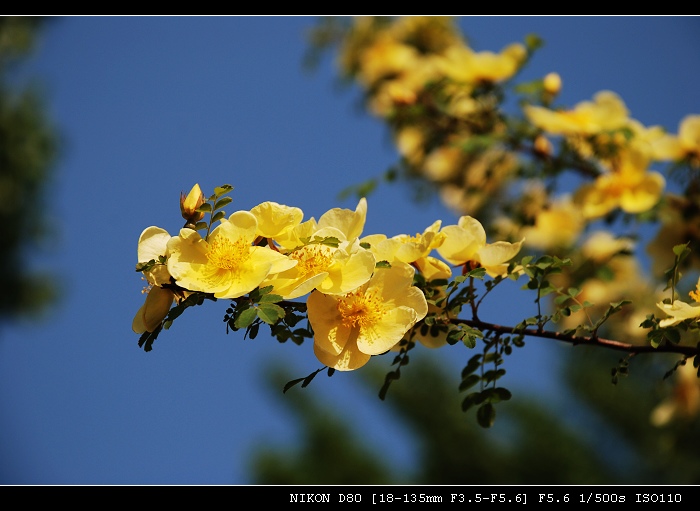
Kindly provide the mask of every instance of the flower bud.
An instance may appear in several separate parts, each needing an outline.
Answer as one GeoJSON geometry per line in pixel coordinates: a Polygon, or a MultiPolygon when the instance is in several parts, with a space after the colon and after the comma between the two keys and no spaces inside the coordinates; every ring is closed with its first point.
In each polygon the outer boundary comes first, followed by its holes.
{"type": "Polygon", "coordinates": [[[543,85],[545,92],[553,96],[557,95],[560,91],[562,86],[561,78],[559,74],[554,72],[550,72],[543,79],[543,85]]]}
{"type": "Polygon", "coordinates": [[[540,155],[545,156],[551,156],[553,152],[552,144],[547,138],[539,134],[534,141],[534,148],[536,152],[540,155]]]}
{"type": "Polygon", "coordinates": [[[205,198],[200,188],[199,184],[195,184],[186,197],[181,191],[180,202],[180,206],[182,217],[186,220],[188,224],[195,224],[204,217],[204,213],[196,211],[205,202],[205,198]]]}

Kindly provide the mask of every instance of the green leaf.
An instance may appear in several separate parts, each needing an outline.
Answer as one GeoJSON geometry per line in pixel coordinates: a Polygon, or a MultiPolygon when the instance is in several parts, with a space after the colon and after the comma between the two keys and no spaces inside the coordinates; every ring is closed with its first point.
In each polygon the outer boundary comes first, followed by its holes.
{"type": "Polygon", "coordinates": [[[494,381],[505,375],[506,371],[503,369],[500,369],[496,370],[490,370],[485,372],[483,378],[485,382],[489,383],[494,381]]]}
{"type": "Polygon", "coordinates": [[[253,322],[256,318],[257,312],[255,308],[250,308],[241,312],[234,322],[234,327],[241,329],[249,327],[253,322]]]}
{"type": "Polygon", "coordinates": [[[264,295],[260,297],[259,303],[273,303],[278,302],[283,300],[283,297],[280,295],[270,293],[264,295]]]}
{"type": "Polygon", "coordinates": [[[232,202],[232,198],[228,196],[226,196],[217,200],[214,205],[214,210],[218,210],[232,202]]]}
{"type": "Polygon", "coordinates": [[[507,389],[502,387],[497,387],[492,389],[491,400],[493,402],[505,401],[510,400],[512,396],[511,392],[507,389]]]}
{"type": "Polygon", "coordinates": [[[288,382],[285,385],[283,389],[283,393],[285,393],[292,387],[304,381],[306,379],[304,378],[300,378],[298,379],[292,380],[288,382]]]}
{"type": "Polygon", "coordinates": [[[484,428],[490,428],[495,422],[496,412],[494,406],[490,403],[484,403],[477,411],[477,423],[484,428]]]}
{"type": "Polygon", "coordinates": [[[690,252],[690,248],[689,250],[688,245],[686,242],[686,244],[682,244],[676,245],[673,247],[673,253],[680,258],[681,256],[688,255],[686,254],[690,252]]]}
{"type": "Polygon", "coordinates": [[[275,304],[271,303],[261,303],[257,309],[257,316],[263,321],[268,324],[273,324],[285,316],[285,312],[283,308],[275,304]]]}
{"type": "Polygon", "coordinates": [[[477,354],[470,359],[467,364],[463,369],[461,375],[463,379],[468,375],[472,373],[481,367],[481,362],[482,356],[481,354],[477,354]]]}
{"type": "Polygon", "coordinates": [[[481,379],[478,375],[470,374],[462,380],[459,386],[459,391],[461,392],[467,390],[477,384],[481,379]]]}
{"type": "Polygon", "coordinates": [[[225,217],[225,212],[223,211],[218,211],[212,216],[211,221],[213,223],[225,217]]]}
{"type": "Polygon", "coordinates": [[[466,412],[468,410],[472,407],[477,404],[477,401],[479,397],[479,393],[475,392],[467,395],[464,399],[461,404],[462,411],[466,412]]]}
{"type": "Polygon", "coordinates": [[[471,270],[465,274],[465,277],[472,277],[480,279],[483,279],[486,273],[486,269],[482,267],[481,267],[471,270]]]}
{"type": "Polygon", "coordinates": [[[212,208],[211,204],[207,203],[203,203],[196,211],[206,213],[210,213],[212,212],[212,208]]]}
{"type": "Polygon", "coordinates": [[[215,187],[214,192],[215,196],[221,196],[233,190],[235,188],[231,185],[229,184],[225,184],[220,187],[215,187]]]}

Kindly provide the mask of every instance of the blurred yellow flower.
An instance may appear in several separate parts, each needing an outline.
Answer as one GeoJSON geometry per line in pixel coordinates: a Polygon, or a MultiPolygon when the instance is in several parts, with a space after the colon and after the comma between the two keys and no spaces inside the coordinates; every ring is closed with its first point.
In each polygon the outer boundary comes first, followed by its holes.
{"type": "Polygon", "coordinates": [[[570,195],[563,195],[535,214],[534,225],[522,227],[521,234],[526,240],[525,244],[530,247],[542,250],[553,250],[571,247],[575,243],[585,226],[585,221],[580,209],[573,201],[570,195]]]}
{"type": "Polygon", "coordinates": [[[677,368],[675,375],[675,384],[671,395],[656,406],[652,411],[650,417],[651,424],[658,427],[666,425],[675,419],[691,418],[696,416],[700,410],[700,380],[697,374],[698,369],[693,366],[692,359],[688,359],[684,364],[677,368]]]}
{"type": "Polygon", "coordinates": [[[372,355],[378,355],[388,351],[403,338],[404,334],[427,314],[427,302],[422,292],[412,284],[414,271],[409,265],[397,261],[388,268],[377,268],[371,279],[353,292],[342,295],[329,295],[314,290],[307,299],[308,318],[314,332],[314,351],[318,359],[327,366],[343,371],[358,369],[367,363],[372,355]]]}
{"type": "Polygon", "coordinates": [[[452,45],[444,52],[444,56],[440,61],[440,66],[443,73],[450,78],[458,82],[477,83],[487,82],[492,83],[500,82],[508,79],[515,75],[527,57],[527,50],[522,44],[514,43],[507,46],[498,54],[490,51],[476,52],[465,45],[452,45]]]}
{"type": "Polygon", "coordinates": [[[700,167],[700,115],[695,114],[684,117],[679,126],[678,136],[674,137],[670,135],[666,137],[657,143],[657,147],[668,159],[675,160],[680,160],[688,158],[693,165],[700,167]]]}
{"type": "Polygon", "coordinates": [[[222,221],[210,234],[207,240],[203,239],[198,232],[191,229],[181,229],[179,236],[172,238],[168,244],[169,255],[168,262],[168,269],[179,285],[191,291],[197,291],[214,294],[216,298],[234,298],[239,297],[255,289],[269,274],[287,270],[297,262],[268,247],[253,246],[257,230],[257,220],[252,213],[245,211],[238,211],[222,221]]]}
{"type": "Polygon", "coordinates": [[[551,134],[560,135],[592,135],[603,131],[621,129],[628,121],[628,110],[618,95],[610,91],[601,91],[595,95],[593,101],[580,102],[572,110],[554,110],[534,105],[527,105],[523,107],[526,117],[536,126],[551,134]]]}
{"type": "Polygon", "coordinates": [[[642,153],[635,150],[630,149],[621,151],[618,155],[617,166],[613,171],[602,174],[591,183],[587,183],[579,188],[574,195],[574,201],[581,206],[584,217],[591,219],[599,218],[606,215],[618,207],[629,214],[641,213],[649,210],[655,206],[659,201],[665,188],[665,179],[660,173],[647,170],[648,161],[642,153]]]}
{"type": "Polygon", "coordinates": [[[444,242],[435,250],[449,263],[456,266],[467,265],[475,267],[484,267],[486,271],[491,277],[502,276],[506,274],[509,261],[519,253],[524,240],[514,243],[500,241],[490,244],[486,242],[486,234],[481,222],[470,216],[461,216],[457,225],[449,225],[442,228],[441,232],[445,234],[444,242]]]}

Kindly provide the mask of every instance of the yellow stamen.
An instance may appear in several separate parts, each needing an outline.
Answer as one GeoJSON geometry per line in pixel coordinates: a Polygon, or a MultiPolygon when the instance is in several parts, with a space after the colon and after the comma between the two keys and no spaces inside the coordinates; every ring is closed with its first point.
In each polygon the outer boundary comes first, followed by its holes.
{"type": "Polygon", "coordinates": [[[696,285],[696,289],[694,291],[690,291],[689,294],[690,297],[696,302],[700,302],[700,287],[697,287],[696,285]]]}
{"type": "Polygon", "coordinates": [[[219,237],[210,243],[207,256],[211,264],[219,268],[227,270],[233,270],[237,268],[250,257],[250,245],[243,239],[239,239],[235,241],[222,237],[219,237]]]}
{"type": "Polygon", "coordinates": [[[331,248],[323,245],[307,245],[291,253],[290,257],[298,261],[297,268],[300,274],[304,276],[316,275],[329,269],[333,262],[333,252],[331,248]]]}
{"type": "Polygon", "coordinates": [[[362,328],[375,325],[386,313],[384,304],[378,296],[373,292],[368,292],[356,291],[348,294],[339,300],[337,307],[342,317],[342,324],[347,327],[358,327],[362,328]]]}

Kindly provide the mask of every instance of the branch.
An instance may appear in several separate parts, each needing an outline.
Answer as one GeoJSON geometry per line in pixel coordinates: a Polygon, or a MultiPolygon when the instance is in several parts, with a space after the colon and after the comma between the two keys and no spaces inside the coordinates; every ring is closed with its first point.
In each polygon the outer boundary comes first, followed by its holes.
{"type": "Polygon", "coordinates": [[[666,343],[657,347],[646,345],[638,345],[592,336],[583,336],[567,334],[561,332],[542,330],[535,328],[526,328],[522,329],[514,327],[500,325],[479,320],[451,319],[452,324],[464,324],[480,330],[487,330],[502,334],[509,334],[552,339],[576,346],[580,344],[604,348],[636,354],[649,353],[676,353],[690,357],[700,354],[700,347],[684,346],[666,343]]]}

